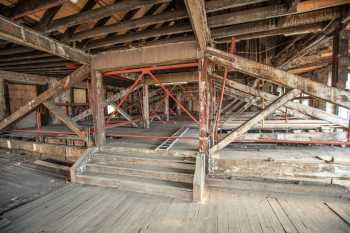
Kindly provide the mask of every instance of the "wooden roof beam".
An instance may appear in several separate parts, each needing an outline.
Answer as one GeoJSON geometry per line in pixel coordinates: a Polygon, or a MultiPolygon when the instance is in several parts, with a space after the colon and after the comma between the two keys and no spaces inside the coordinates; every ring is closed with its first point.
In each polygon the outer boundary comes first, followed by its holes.
{"type": "Polygon", "coordinates": [[[298,89],[309,95],[319,98],[350,109],[350,92],[340,89],[328,86],[302,77],[297,75],[292,74],[276,68],[253,61],[236,55],[232,55],[213,48],[208,48],[206,52],[206,57],[213,62],[218,63],[230,69],[234,69],[245,74],[250,75],[257,78],[261,78],[280,85],[286,86],[292,88],[298,89]]]}
{"type": "Polygon", "coordinates": [[[222,0],[218,1],[208,1],[206,4],[206,10],[208,13],[218,11],[235,8],[246,6],[254,4],[258,4],[261,3],[270,1],[268,0],[243,0],[245,1],[239,0],[222,0]]]}
{"type": "Polygon", "coordinates": [[[11,9],[12,14],[11,15],[12,20],[15,20],[22,17],[36,13],[36,12],[48,9],[55,7],[60,6],[66,2],[70,1],[68,0],[21,0],[15,5],[14,9],[11,9]]]}
{"type": "Polygon", "coordinates": [[[34,31],[10,21],[4,17],[0,17],[0,38],[8,41],[14,43],[29,47],[49,53],[69,60],[75,61],[82,64],[90,64],[90,57],[91,56],[80,50],[64,44],[50,38],[42,35],[34,31]]]}
{"type": "Polygon", "coordinates": [[[206,13],[205,4],[205,0],[185,0],[185,2],[188,14],[189,15],[192,26],[192,28],[197,39],[198,44],[200,49],[200,51],[204,52],[205,48],[206,50],[207,45],[211,44],[212,42],[210,31],[208,26],[206,13]]]}
{"type": "Polygon", "coordinates": [[[149,6],[161,3],[169,2],[172,0],[131,0],[127,1],[119,1],[113,4],[101,7],[83,12],[58,19],[54,20],[50,25],[48,29],[48,32],[60,30],[60,29],[94,21],[110,16],[122,11],[129,11],[137,9],[145,6],[149,6]]]}

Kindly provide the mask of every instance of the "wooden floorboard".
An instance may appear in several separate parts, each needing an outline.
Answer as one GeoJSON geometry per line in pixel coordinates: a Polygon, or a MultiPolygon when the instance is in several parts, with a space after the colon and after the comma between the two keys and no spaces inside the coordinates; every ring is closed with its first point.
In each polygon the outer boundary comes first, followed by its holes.
{"type": "Polygon", "coordinates": [[[165,233],[229,233],[233,232],[250,233],[313,233],[324,232],[341,233],[350,232],[350,225],[344,220],[349,219],[350,202],[346,199],[315,197],[316,198],[299,195],[264,194],[260,193],[210,190],[208,200],[205,204],[179,201],[174,199],[104,188],[79,185],[68,185],[35,201],[4,214],[3,218],[9,220],[10,224],[1,229],[0,232],[13,233],[21,232],[32,233],[44,232],[57,233],[67,232],[72,233],[90,232],[99,233],[115,232],[122,233],[149,233],[154,232],[165,233]]]}

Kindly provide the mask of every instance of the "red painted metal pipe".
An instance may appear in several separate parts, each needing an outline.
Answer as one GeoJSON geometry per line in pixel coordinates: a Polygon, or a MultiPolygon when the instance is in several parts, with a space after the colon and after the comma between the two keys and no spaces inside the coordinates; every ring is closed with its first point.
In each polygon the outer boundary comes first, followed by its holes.
{"type": "Polygon", "coordinates": [[[199,124],[199,121],[183,106],[180,101],[178,101],[176,97],[174,97],[171,93],[150,71],[145,71],[146,73],[150,75],[150,76],[156,83],[160,85],[160,86],[169,97],[171,97],[176,103],[191,119],[198,124],[199,124]]]}
{"type": "Polygon", "coordinates": [[[269,143],[282,144],[301,145],[344,145],[350,145],[350,143],[349,142],[335,141],[319,141],[321,140],[305,141],[287,140],[266,139],[260,139],[252,140],[246,139],[248,140],[237,140],[231,143],[269,143]]]}
{"type": "Polygon", "coordinates": [[[107,76],[108,75],[116,75],[130,73],[134,73],[148,71],[153,71],[168,70],[186,68],[193,68],[198,66],[198,63],[185,63],[181,64],[169,65],[160,66],[146,67],[142,68],[124,69],[126,70],[112,71],[103,73],[103,75],[107,76]]]}

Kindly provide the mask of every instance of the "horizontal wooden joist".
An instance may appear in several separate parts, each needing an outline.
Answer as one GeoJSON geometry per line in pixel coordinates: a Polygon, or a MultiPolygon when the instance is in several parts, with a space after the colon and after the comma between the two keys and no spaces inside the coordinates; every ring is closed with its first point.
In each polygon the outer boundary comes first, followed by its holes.
{"type": "Polygon", "coordinates": [[[272,19],[265,20],[236,25],[224,27],[212,30],[212,35],[214,39],[227,38],[225,37],[240,36],[246,34],[250,34],[275,30],[295,27],[304,25],[312,25],[323,22],[331,20],[342,16],[342,11],[338,8],[330,8],[326,9],[321,10],[287,16],[279,17],[281,23],[276,22],[276,20],[272,19]],[[286,17],[288,17],[288,20],[283,20],[284,18],[287,19],[286,17]]]}
{"type": "Polygon", "coordinates": [[[10,81],[22,83],[27,84],[44,85],[48,83],[51,78],[49,77],[37,75],[32,75],[23,73],[19,73],[15,72],[7,71],[0,70],[0,79],[4,79],[10,81]]]}
{"type": "Polygon", "coordinates": [[[236,55],[232,55],[213,48],[208,48],[206,52],[206,57],[213,62],[218,63],[224,66],[254,77],[264,79],[276,84],[293,88],[298,89],[309,95],[331,102],[337,104],[346,108],[350,108],[350,92],[336,88],[325,85],[284,71],[276,68],[253,61],[236,55]]]}
{"type": "Polygon", "coordinates": [[[50,38],[42,35],[32,30],[12,22],[5,18],[0,16],[0,38],[7,41],[36,49],[70,60],[83,64],[90,64],[90,57],[91,56],[80,50],[67,45],[50,38]]]}
{"type": "Polygon", "coordinates": [[[93,49],[120,44],[135,41],[151,38],[158,37],[166,35],[169,36],[177,34],[180,34],[193,31],[192,30],[191,25],[181,25],[177,26],[174,26],[161,28],[157,29],[147,30],[140,32],[131,32],[124,35],[119,35],[108,37],[102,39],[94,40],[91,41],[83,48],[88,49],[93,49]]]}
{"type": "Polygon", "coordinates": [[[116,3],[109,5],[82,12],[72,15],[57,19],[50,23],[49,27],[47,31],[48,32],[56,31],[68,27],[70,27],[81,24],[95,21],[106,17],[111,16],[119,12],[126,11],[131,11],[143,7],[151,6],[157,4],[169,2],[172,0],[130,0],[128,1],[117,1],[116,3]]]}
{"type": "Polygon", "coordinates": [[[239,0],[222,0],[218,1],[207,1],[206,4],[206,11],[210,13],[210,12],[214,12],[228,9],[237,8],[246,6],[254,4],[258,4],[261,3],[270,1],[268,0],[243,0],[245,1],[239,0]]]}
{"type": "Polygon", "coordinates": [[[158,65],[178,64],[196,61],[199,57],[199,54],[197,44],[193,41],[184,41],[186,42],[171,43],[151,46],[147,46],[140,48],[136,48],[103,52],[94,56],[92,61],[94,64],[96,69],[102,71],[106,71],[119,70],[129,68],[144,67],[148,67],[158,65]]]}
{"type": "Polygon", "coordinates": [[[71,42],[72,41],[77,41],[89,38],[91,38],[121,31],[135,29],[137,28],[150,26],[156,24],[169,22],[178,20],[188,18],[187,12],[184,10],[179,10],[175,11],[167,12],[155,15],[146,16],[141,18],[124,21],[113,24],[107,25],[76,33],[71,36],[67,41],[71,42]]]}
{"type": "Polygon", "coordinates": [[[70,1],[68,0],[27,0],[23,1],[19,1],[15,6],[14,9],[11,9],[12,13],[10,17],[14,20],[19,18],[33,14],[37,13],[35,12],[43,11],[47,9],[61,5],[64,3],[70,1]]]}

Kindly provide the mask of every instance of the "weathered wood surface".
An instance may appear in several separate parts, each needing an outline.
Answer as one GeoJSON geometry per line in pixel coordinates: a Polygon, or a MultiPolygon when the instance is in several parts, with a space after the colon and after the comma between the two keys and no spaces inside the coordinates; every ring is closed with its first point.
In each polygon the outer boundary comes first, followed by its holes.
{"type": "Polygon", "coordinates": [[[299,90],[294,89],[288,92],[274,101],[264,109],[249,120],[236,129],[235,130],[220,141],[214,146],[210,149],[210,153],[214,153],[224,148],[240,136],[245,133],[256,124],[272,113],[279,108],[284,105],[289,101],[296,97],[296,96],[300,94],[299,90]]]}
{"type": "MultiPolygon", "coordinates": [[[[321,120],[329,121],[329,122],[345,127],[346,129],[349,125],[348,121],[343,119],[339,117],[334,114],[328,113],[320,109],[308,106],[295,102],[288,102],[285,107],[291,108],[289,109],[295,110],[303,114],[311,116],[321,120]]],[[[232,88],[240,91],[254,96],[263,98],[269,102],[271,102],[278,98],[278,97],[272,94],[263,91],[259,91],[252,87],[248,86],[245,85],[235,81],[229,80],[226,81],[227,87],[228,89],[232,88]]],[[[210,73],[211,76],[218,79],[222,79],[224,78],[216,74],[210,73]]]]}
{"type": "Polygon", "coordinates": [[[7,19],[3,17],[0,17],[0,38],[7,41],[26,46],[46,52],[69,60],[75,61],[82,64],[90,64],[90,57],[91,56],[80,50],[67,45],[40,34],[39,33],[12,22],[7,19]]]}
{"type": "Polygon", "coordinates": [[[80,128],[78,124],[70,119],[63,111],[63,109],[57,106],[53,103],[49,101],[45,102],[43,104],[56,118],[62,122],[70,129],[75,133],[82,139],[86,141],[88,141],[88,139],[86,133],[81,129],[80,128]]]}
{"type": "MultiPolygon", "coordinates": [[[[112,189],[103,189],[95,187],[73,185],[69,185],[42,198],[7,213],[3,216],[12,222],[2,231],[10,233],[22,232],[33,233],[44,231],[77,233],[89,229],[94,232],[181,232],[185,233],[192,232],[196,233],[211,232],[225,233],[229,232],[276,233],[288,232],[292,233],[303,232],[322,233],[327,232],[344,233],[349,231],[349,225],[323,203],[325,199],[315,196],[311,198],[302,196],[275,194],[271,195],[242,192],[228,192],[212,190],[209,195],[207,204],[182,202],[171,199],[120,191],[112,189]]],[[[341,214],[345,213],[348,217],[348,202],[344,199],[329,198],[326,202],[343,210],[341,214]]]]}
{"type": "Polygon", "coordinates": [[[247,59],[236,55],[232,55],[212,48],[207,48],[207,57],[212,61],[246,74],[259,78],[265,79],[276,84],[286,86],[292,88],[298,89],[305,93],[318,98],[337,104],[346,108],[350,108],[350,92],[340,89],[328,86],[321,83],[309,80],[300,76],[289,73],[282,70],[247,59]]]}
{"type": "Polygon", "coordinates": [[[93,101],[91,107],[94,125],[95,133],[95,145],[98,147],[106,143],[105,117],[104,109],[105,97],[105,90],[103,84],[103,76],[100,72],[95,70],[94,65],[91,70],[91,89],[93,101]]]}
{"type": "Polygon", "coordinates": [[[188,14],[189,15],[192,26],[193,31],[196,36],[199,47],[202,52],[204,52],[208,44],[211,43],[211,37],[210,32],[207,21],[205,6],[205,0],[185,0],[185,2],[188,14]]]}
{"type": "Polygon", "coordinates": [[[151,6],[157,4],[163,3],[170,2],[170,0],[132,0],[127,2],[117,2],[113,4],[97,8],[71,15],[61,18],[54,20],[49,26],[47,32],[56,31],[54,30],[59,30],[68,26],[70,27],[72,26],[94,21],[107,17],[122,11],[131,11],[143,7],[151,6]]]}
{"type": "Polygon", "coordinates": [[[110,51],[101,53],[97,55],[93,58],[96,70],[104,71],[115,70],[119,70],[128,68],[143,67],[147,67],[157,65],[161,65],[176,64],[181,63],[192,62],[198,59],[199,55],[197,46],[195,42],[191,41],[184,42],[180,42],[176,43],[147,46],[140,48],[136,48],[121,50],[110,51]]]}
{"type": "Polygon", "coordinates": [[[16,121],[23,117],[44,102],[57,95],[70,88],[75,84],[80,82],[87,78],[90,74],[90,65],[84,65],[79,68],[71,74],[65,78],[59,81],[56,86],[49,89],[38,96],[16,111],[6,118],[0,122],[0,130],[2,130],[9,126],[16,121]]]}

